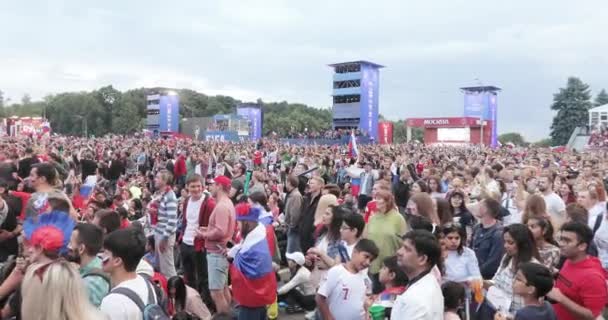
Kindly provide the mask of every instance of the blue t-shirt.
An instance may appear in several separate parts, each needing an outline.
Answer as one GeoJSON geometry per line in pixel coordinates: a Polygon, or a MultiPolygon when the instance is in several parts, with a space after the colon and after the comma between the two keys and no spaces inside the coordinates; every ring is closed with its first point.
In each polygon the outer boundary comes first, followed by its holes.
{"type": "Polygon", "coordinates": [[[549,303],[545,301],[544,305],[538,306],[526,306],[518,311],[515,316],[515,320],[557,320],[557,318],[552,307],[549,303]]]}

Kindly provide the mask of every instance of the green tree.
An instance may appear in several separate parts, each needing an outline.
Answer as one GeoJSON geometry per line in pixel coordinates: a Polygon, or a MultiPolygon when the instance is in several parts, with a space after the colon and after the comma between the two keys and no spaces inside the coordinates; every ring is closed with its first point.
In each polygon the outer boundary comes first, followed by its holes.
{"type": "Polygon", "coordinates": [[[513,143],[515,145],[521,146],[526,144],[525,140],[521,134],[516,132],[512,132],[510,133],[505,133],[498,136],[498,140],[503,144],[508,143],[513,143]]]}
{"type": "Polygon", "coordinates": [[[551,147],[552,145],[552,139],[550,138],[547,138],[543,139],[532,144],[535,146],[540,147],[551,147]]]}
{"type": "Polygon", "coordinates": [[[600,106],[608,104],[608,94],[605,89],[602,89],[598,94],[595,99],[594,102],[594,106],[600,106]]]}
{"type": "Polygon", "coordinates": [[[0,90],[0,118],[5,117],[6,113],[5,114],[4,103],[4,95],[3,91],[0,90]]]}
{"type": "Polygon", "coordinates": [[[32,102],[31,97],[28,93],[24,94],[21,100],[23,106],[24,104],[24,106],[30,104],[32,102]]]}
{"type": "Polygon", "coordinates": [[[569,77],[566,88],[560,88],[558,93],[554,94],[554,101],[550,109],[557,111],[551,126],[551,134],[552,142],[557,145],[565,145],[568,141],[575,127],[586,125],[588,118],[588,109],[592,106],[589,86],[576,77],[569,77]]]}
{"type": "MultiPolygon", "coordinates": [[[[400,120],[393,122],[393,143],[405,143],[407,140],[407,126],[405,120],[400,120]]],[[[412,141],[416,141],[423,142],[424,140],[424,128],[412,127],[411,130],[411,137],[412,141]]]]}

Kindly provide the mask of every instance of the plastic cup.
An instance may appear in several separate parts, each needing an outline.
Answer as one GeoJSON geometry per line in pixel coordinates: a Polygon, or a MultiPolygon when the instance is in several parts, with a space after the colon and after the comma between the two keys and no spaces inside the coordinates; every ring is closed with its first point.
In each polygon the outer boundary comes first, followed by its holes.
{"type": "Polygon", "coordinates": [[[369,314],[370,312],[371,320],[384,320],[385,318],[385,307],[380,305],[372,305],[368,310],[369,314]]]}

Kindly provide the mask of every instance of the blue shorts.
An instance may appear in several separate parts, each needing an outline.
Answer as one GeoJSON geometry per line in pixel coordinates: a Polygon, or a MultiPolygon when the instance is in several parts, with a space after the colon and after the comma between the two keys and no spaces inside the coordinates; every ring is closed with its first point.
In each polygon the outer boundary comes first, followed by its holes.
{"type": "Polygon", "coordinates": [[[227,259],[224,255],[215,253],[207,253],[207,264],[208,272],[209,290],[223,290],[227,285],[228,274],[229,264],[227,259]]]}

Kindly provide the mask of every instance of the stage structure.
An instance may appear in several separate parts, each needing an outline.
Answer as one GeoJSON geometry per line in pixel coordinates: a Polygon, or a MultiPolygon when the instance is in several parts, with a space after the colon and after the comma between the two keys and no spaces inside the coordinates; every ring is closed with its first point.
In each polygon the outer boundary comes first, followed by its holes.
{"type": "Polygon", "coordinates": [[[371,138],[378,140],[379,89],[379,69],[385,67],[374,63],[366,61],[354,61],[350,62],[339,63],[328,65],[334,69],[333,80],[333,90],[332,94],[333,100],[333,118],[332,125],[334,129],[351,129],[355,128],[367,133],[371,138]]]}
{"type": "Polygon", "coordinates": [[[249,120],[250,126],[249,131],[250,133],[249,138],[254,141],[261,139],[263,134],[263,111],[262,106],[256,103],[245,103],[237,106],[236,114],[249,120]]]}
{"type": "MultiPolygon", "coordinates": [[[[489,145],[494,148],[498,146],[497,121],[497,94],[501,89],[494,86],[473,86],[471,87],[464,87],[460,88],[464,95],[464,109],[463,116],[476,118],[481,122],[487,122],[490,132],[489,145]]],[[[482,134],[484,137],[485,135],[486,126],[481,126],[482,134]]],[[[484,138],[484,144],[486,143],[484,138]]]]}
{"type": "Polygon", "coordinates": [[[424,143],[430,145],[440,144],[453,145],[478,144],[482,142],[487,146],[491,140],[492,124],[488,121],[481,122],[479,118],[469,117],[444,117],[440,118],[410,118],[406,120],[407,132],[407,141],[411,140],[411,127],[419,127],[424,129],[424,143]]]}
{"type": "Polygon", "coordinates": [[[168,90],[151,91],[147,96],[147,114],[146,129],[155,137],[163,135],[171,135],[179,133],[179,107],[180,109],[179,97],[175,91],[168,90]]]}
{"type": "Polygon", "coordinates": [[[250,136],[250,121],[248,118],[234,114],[214,115],[210,126],[205,133],[205,140],[210,141],[232,141],[234,142],[248,140],[250,136]]]}

